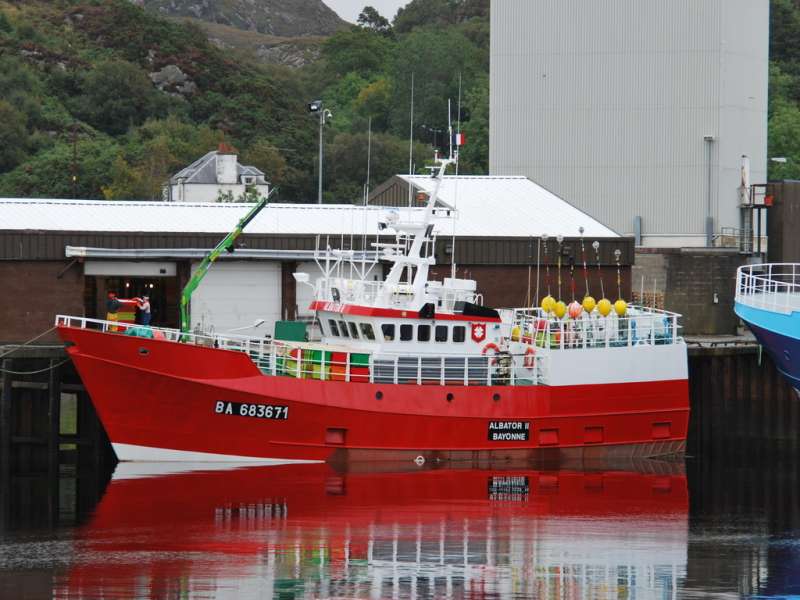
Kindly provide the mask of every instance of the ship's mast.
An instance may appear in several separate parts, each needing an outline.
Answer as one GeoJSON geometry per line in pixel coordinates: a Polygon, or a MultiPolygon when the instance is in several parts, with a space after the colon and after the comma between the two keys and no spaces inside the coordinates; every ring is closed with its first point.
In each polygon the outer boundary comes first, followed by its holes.
{"type": "Polygon", "coordinates": [[[404,272],[407,267],[414,267],[416,271],[411,287],[416,298],[420,298],[424,292],[426,284],[428,280],[429,266],[436,263],[432,256],[421,256],[424,243],[432,239],[432,223],[441,186],[447,168],[456,161],[452,154],[451,145],[451,156],[445,159],[441,159],[438,166],[434,168],[435,186],[427,201],[421,221],[409,222],[399,222],[392,227],[397,231],[414,236],[408,251],[404,254],[400,252],[383,257],[394,263],[383,285],[382,300],[387,303],[400,283],[404,272]]]}

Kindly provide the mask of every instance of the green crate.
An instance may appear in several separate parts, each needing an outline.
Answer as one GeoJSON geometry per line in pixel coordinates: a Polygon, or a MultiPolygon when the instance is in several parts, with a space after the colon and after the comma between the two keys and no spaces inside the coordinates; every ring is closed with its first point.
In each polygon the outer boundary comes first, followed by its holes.
{"type": "Polygon", "coordinates": [[[363,353],[350,353],[350,365],[358,367],[369,367],[369,359],[370,355],[363,353]]]}
{"type": "Polygon", "coordinates": [[[277,321],[275,324],[274,339],[278,340],[287,341],[303,342],[307,341],[307,323],[296,321],[277,321]]]}
{"type": "Polygon", "coordinates": [[[312,350],[308,351],[304,351],[304,360],[310,360],[312,364],[316,365],[321,364],[324,356],[324,361],[326,365],[330,365],[332,361],[332,351],[312,350]]]}

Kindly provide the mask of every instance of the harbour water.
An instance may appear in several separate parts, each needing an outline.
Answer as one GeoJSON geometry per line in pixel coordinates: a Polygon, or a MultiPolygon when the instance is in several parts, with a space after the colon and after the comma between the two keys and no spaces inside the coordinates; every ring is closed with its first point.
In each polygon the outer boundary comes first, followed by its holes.
{"type": "Polygon", "coordinates": [[[10,477],[4,484],[0,546],[0,598],[583,598],[786,597],[800,594],[800,515],[797,460],[776,449],[774,456],[763,449],[712,463],[690,458],[685,464],[656,462],[574,468],[495,466],[487,468],[399,465],[384,469],[355,465],[337,469],[324,464],[234,468],[196,464],[183,473],[162,464],[120,464],[112,474],[88,473],[78,477],[63,470],[56,484],[46,477],[10,477]]]}

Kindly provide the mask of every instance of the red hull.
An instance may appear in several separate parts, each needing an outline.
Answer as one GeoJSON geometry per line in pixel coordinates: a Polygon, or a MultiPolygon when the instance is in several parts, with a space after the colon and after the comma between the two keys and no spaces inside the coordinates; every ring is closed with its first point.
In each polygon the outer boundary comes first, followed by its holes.
{"type": "Polygon", "coordinates": [[[58,329],[119,455],[121,446],[203,453],[220,457],[320,460],[358,457],[394,459],[420,455],[426,458],[473,459],[484,454],[498,457],[534,455],[546,451],[588,458],[613,455],[651,456],[683,452],[689,417],[687,380],[575,386],[420,386],[322,381],[263,375],[245,354],[151,339],[144,339],[62,326],[58,329]],[[285,406],[288,419],[268,419],[217,413],[218,403],[285,406]],[[531,423],[525,440],[490,441],[489,421],[523,421],[531,423]]]}

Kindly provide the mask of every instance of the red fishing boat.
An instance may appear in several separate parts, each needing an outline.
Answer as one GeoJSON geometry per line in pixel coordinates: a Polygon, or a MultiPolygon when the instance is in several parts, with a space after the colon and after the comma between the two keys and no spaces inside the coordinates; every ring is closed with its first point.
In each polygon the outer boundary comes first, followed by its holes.
{"type": "MultiPolygon", "coordinates": [[[[486,454],[498,458],[528,458],[544,452],[567,457],[650,457],[684,452],[689,412],[686,345],[679,334],[678,314],[602,299],[597,302],[587,292],[582,302],[563,303],[547,296],[537,308],[495,309],[484,306],[475,281],[454,276],[429,281],[437,228],[453,211],[436,200],[448,159],[438,167],[435,189],[423,207],[389,210],[379,226],[383,234],[373,245],[378,260],[392,264],[384,281],[371,281],[370,270],[379,263],[346,251],[328,249],[317,257],[322,273],[315,286],[316,339],[262,339],[188,331],[185,311],[182,331],[153,328],[110,331],[110,322],[58,315],[56,324],[120,460],[206,460],[313,461],[367,459],[461,460],[486,454]]],[[[295,274],[299,282],[307,283],[307,275],[295,274]]],[[[240,221],[239,233],[253,215],[240,221]]],[[[208,269],[216,254],[199,269],[208,269]]]]}
{"type": "Polygon", "coordinates": [[[121,464],[91,518],[73,537],[69,570],[57,578],[54,598],[223,597],[453,597],[674,597],[686,572],[688,525],[688,490],[682,465],[655,464],[639,472],[610,469],[587,471],[516,468],[415,469],[404,472],[338,471],[325,464],[255,467],[165,474],[163,465],[121,464]]]}

